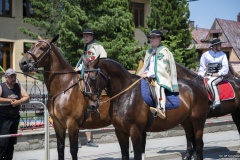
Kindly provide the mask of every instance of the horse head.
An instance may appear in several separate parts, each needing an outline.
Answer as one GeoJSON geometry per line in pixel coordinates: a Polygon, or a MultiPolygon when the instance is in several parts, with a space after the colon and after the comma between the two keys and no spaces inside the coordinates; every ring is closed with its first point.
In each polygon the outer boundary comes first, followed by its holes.
{"type": "Polygon", "coordinates": [[[20,59],[19,63],[20,69],[24,72],[30,72],[36,70],[40,67],[44,67],[45,65],[49,65],[48,61],[49,59],[47,55],[51,55],[50,54],[52,51],[52,43],[53,43],[58,39],[59,35],[47,40],[43,40],[39,35],[38,37],[38,41],[34,44],[32,46],[30,50],[20,59]]]}
{"type": "Polygon", "coordinates": [[[83,57],[83,62],[85,67],[84,72],[84,79],[85,89],[84,94],[89,97],[90,103],[89,101],[90,106],[98,107],[99,105],[99,98],[102,92],[102,90],[106,88],[108,83],[107,73],[105,71],[101,70],[99,65],[100,57],[99,55],[96,59],[89,61],[87,59],[84,55],[83,57]]]}

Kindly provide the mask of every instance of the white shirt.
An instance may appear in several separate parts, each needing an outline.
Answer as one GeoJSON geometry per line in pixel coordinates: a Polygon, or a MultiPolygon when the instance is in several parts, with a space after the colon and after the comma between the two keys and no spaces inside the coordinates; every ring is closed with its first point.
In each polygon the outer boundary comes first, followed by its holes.
{"type": "MultiPolygon", "coordinates": [[[[150,77],[155,78],[155,73],[154,69],[155,63],[155,55],[152,55],[150,59],[148,67],[145,69],[144,73],[147,73],[147,77],[150,77]]],[[[155,51],[155,49],[153,49],[152,53],[156,52],[155,51]]]]}
{"type": "Polygon", "coordinates": [[[221,51],[216,52],[216,53],[212,50],[205,52],[201,57],[200,62],[200,66],[198,74],[199,75],[203,77],[204,77],[206,72],[207,72],[207,65],[210,63],[218,63],[222,64],[222,69],[218,71],[218,75],[221,76],[223,76],[227,74],[229,70],[228,61],[228,60],[225,53],[221,51]]]}

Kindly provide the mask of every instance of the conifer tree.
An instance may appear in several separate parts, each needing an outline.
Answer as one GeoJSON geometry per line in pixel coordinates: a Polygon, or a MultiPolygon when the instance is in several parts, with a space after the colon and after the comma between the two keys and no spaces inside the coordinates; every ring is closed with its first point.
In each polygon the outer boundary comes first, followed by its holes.
{"type": "Polygon", "coordinates": [[[187,1],[185,0],[180,1],[178,0],[150,0],[151,14],[147,17],[147,21],[148,29],[143,29],[143,31],[147,34],[149,34],[150,30],[153,29],[167,30],[168,32],[165,34],[166,40],[162,43],[167,46],[173,54],[175,58],[176,61],[184,65],[189,68],[194,67],[196,67],[197,63],[197,54],[194,49],[190,50],[187,50],[187,49],[191,43],[191,34],[189,28],[189,18],[190,14],[187,1]]]}
{"type": "MultiPolygon", "coordinates": [[[[42,29],[47,37],[55,35],[56,33],[60,33],[59,45],[65,56],[72,66],[75,66],[82,53],[83,46],[84,42],[82,38],[82,31],[87,28],[92,28],[97,34],[97,39],[104,47],[108,54],[108,57],[113,59],[121,63],[128,69],[133,69],[137,67],[138,54],[134,54],[138,48],[136,40],[134,38],[134,25],[132,21],[132,15],[129,8],[130,0],[98,0],[100,1],[92,0],[44,0],[40,1],[36,0],[30,0],[34,8],[35,18],[28,18],[24,21],[42,29]]],[[[30,36],[36,35],[25,28],[21,28],[22,32],[30,36]]]]}

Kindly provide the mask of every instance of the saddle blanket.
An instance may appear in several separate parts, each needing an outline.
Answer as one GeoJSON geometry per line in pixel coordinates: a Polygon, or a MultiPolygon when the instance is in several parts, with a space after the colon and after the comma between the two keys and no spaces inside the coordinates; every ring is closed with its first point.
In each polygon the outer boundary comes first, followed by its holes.
{"type": "MultiPolygon", "coordinates": [[[[227,81],[225,81],[216,86],[218,87],[220,101],[223,101],[233,99],[235,98],[235,93],[233,89],[231,84],[227,81]]],[[[213,99],[212,96],[208,91],[208,96],[210,101],[214,100],[213,99]]]]}
{"type": "MultiPolygon", "coordinates": [[[[174,109],[178,108],[180,104],[179,93],[176,93],[170,92],[166,90],[165,89],[166,99],[167,97],[167,102],[165,107],[166,111],[168,109],[174,109]]],[[[143,80],[142,78],[141,83],[141,89],[142,97],[145,102],[148,106],[155,107],[156,107],[156,105],[153,99],[149,90],[149,86],[147,85],[149,85],[144,78],[143,80]]]]}

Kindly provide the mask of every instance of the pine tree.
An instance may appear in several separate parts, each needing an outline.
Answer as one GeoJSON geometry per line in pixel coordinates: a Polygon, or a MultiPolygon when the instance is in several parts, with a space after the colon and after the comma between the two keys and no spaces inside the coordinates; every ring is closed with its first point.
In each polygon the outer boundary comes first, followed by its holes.
{"type": "Polygon", "coordinates": [[[129,8],[130,0],[104,0],[98,1],[90,0],[84,0],[79,4],[83,9],[88,17],[89,18],[87,24],[85,24],[85,28],[92,28],[97,34],[97,40],[100,41],[106,50],[109,57],[119,62],[128,69],[132,69],[137,67],[136,61],[138,57],[137,58],[134,54],[137,48],[137,43],[134,39],[134,25],[132,21],[132,15],[129,8]]]}
{"type": "Polygon", "coordinates": [[[188,6],[188,3],[184,0],[181,1],[177,0],[151,0],[150,2],[151,12],[149,16],[147,17],[147,21],[148,29],[143,29],[143,31],[147,34],[149,34],[150,30],[153,29],[167,30],[168,32],[165,34],[166,40],[162,43],[167,46],[173,54],[175,58],[176,61],[184,65],[189,68],[192,67],[196,67],[197,55],[195,51],[195,49],[189,50],[187,50],[187,49],[191,43],[191,34],[189,28],[189,18],[190,14],[188,6]]]}
{"type": "MultiPolygon", "coordinates": [[[[75,66],[82,53],[84,42],[82,38],[82,31],[87,28],[93,29],[96,33],[98,42],[103,45],[108,54],[108,57],[113,59],[119,62],[128,69],[135,69],[137,65],[138,54],[134,54],[138,48],[137,46],[137,42],[134,38],[134,25],[132,21],[132,15],[129,8],[130,0],[98,0],[100,1],[92,0],[44,0],[40,1],[36,0],[30,0],[34,8],[35,18],[26,18],[24,21],[40,28],[45,36],[49,37],[55,35],[56,33],[60,33],[60,37],[57,45],[62,49],[64,55],[73,67],[75,66]]],[[[36,33],[33,33],[25,28],[21,28],[22,32],[30,36],[36,36],[36,33]]]]}

